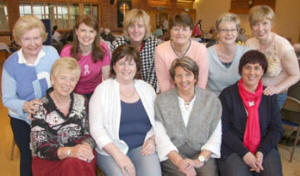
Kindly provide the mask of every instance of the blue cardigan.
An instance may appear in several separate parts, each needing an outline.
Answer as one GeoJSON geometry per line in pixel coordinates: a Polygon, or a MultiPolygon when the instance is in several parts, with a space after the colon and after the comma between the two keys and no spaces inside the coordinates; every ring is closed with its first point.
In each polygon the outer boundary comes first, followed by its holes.
{"type": "MultiPolygon", "coordinates": [[[[222,114],[222,135],[221,158],[225,159],[231,154],[236,152],[241,158],[249,151],[243,144],[243,139],[246,126],[247,118],[247,114],[243,105],[242,99],[240,97],[238,89],[237,83],[224,89],[219,97],[221,101],[223,109],[222,114]]],[[[258,150],[262,152],[265,156],[271,149],[276,148],[279,141],[282,135],[282,126],[280,112],[277,103],[276,99],[276,95],[271,96],[267,96],[263,95],[261,101],[259,109],[259,113],[261,136],[261,141],[258,150]]]]}
{"type": "Polygon", "coordinates": [[[28,117],[28,113],[23,112],[23,106],[26,101],[30,101],[34,99],[39,99],[46,95],[46,90],[51,87],[50,82],[50,71],[53,64],[59,57],[59,56],[55,48],[51,46],[43,46],[42,50],[46,53],[35,66],[30,66],[19,62],[19,58],[18,51],[14,53],[8,58],[6,60],[3,67],[2,76],[2,99],[4,106],[8,108],[10,117],[22,120],[30,124],[28,117]]]}

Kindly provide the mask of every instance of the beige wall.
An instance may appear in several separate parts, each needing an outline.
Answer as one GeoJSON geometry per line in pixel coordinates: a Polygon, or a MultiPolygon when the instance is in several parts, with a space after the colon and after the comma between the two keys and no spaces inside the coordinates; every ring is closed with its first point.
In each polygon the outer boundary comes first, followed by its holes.
{"type": "MultiPolygon", "coordinates": [[[[291,38],[293,43],[300,42],[300,0],[276,0],[275,18],[275,22],[273,27],[273,31],[285,37],[291,38]]],[[[230,6],[231,0],[196,0],[195,6],[196,8],[196,19],[202,19],[202,23],[204,31],[209,31],[210,27],[215,25],[215,21],[217,17],[221,14],[230,11],[230,6]]],[[[238,14],[241,19],[241,26],[246,29],[248,35],[251,35],[251,31],[248,22],[248,14],[238,14]]]]}

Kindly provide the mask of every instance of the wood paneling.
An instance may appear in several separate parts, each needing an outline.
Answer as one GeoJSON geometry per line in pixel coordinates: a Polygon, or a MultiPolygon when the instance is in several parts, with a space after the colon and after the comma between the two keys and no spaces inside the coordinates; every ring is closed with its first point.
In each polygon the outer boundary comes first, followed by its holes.
{"type": "Polygon", "coordinates": [[[250,8],[256,5],[267,5],[274,9],[275,11],[275,1],[277,0],[231,0],[231,7],[230,12],[236,13],[239,14],[247,14],[249,12],[250,8]]]}
{"type": "Polygon", "coordinates": [[[98,4],[100,0],[20,0],[20,2],[44,2],[53,3],[58,2],[69,3],[67,2],[72,3],[94,3],[98,4]]]}
{"type": "Polygon", "coordinates": [[[147,0],[147,5],[151,7],[159,7],[170,8],[171,6],[171,0],[147,0]]]}
{"type": "Polygon", "coordinates": [[[7,2],[8,18],[9,26],[11,32],[13,28],[20,15],[19,14],[19,1],[17,0],[8,0],[7,2]]]}

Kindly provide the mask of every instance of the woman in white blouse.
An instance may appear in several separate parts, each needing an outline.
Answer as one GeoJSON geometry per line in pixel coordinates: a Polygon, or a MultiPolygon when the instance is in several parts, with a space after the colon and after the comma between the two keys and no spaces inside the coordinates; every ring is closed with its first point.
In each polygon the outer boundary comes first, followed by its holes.
{"type": "Polygon", "coordinates": [[[111,78],[101,83],[95,90],[90,100],[89,107],[90,132],[97,145],[97,165],[107,176],[161,176],[161,171],[160,164],[155,149],[155,142],[154,129],[155,125],[154,112],[154,100],[156,96],[155,92],[152,86],[144,81],[136,79],[140,69],[141,63],[138,52],[133,46],[121,45],[113,51],[111,63],[111,78]]]}
{"type": "Polygon", "coordinates": [[[172,89],[157,96],[155,104],[156,129],[156,140],[158,154],[162,161],[162,170],[164,175],[181,176],[182,174],[187,175],[199,175],[212,176],[217,175],[216,163],[214,158],[220,158],[221,132],[221,125],[220,121],[221,111],[221,105],[217,96],[213,93],[196,86],[198,78],[198,66],[193,60],[188,57],[184,57],[179,59],[174,60],[171,65],[170,74],[177,88],[172,89]]]}

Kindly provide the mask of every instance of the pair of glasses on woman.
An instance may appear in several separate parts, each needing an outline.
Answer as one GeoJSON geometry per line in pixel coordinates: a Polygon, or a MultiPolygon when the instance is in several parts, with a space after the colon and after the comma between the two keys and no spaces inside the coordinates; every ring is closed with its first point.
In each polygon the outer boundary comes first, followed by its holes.
{"type": "Polygon", "coordinates": [[[219,29],[220,32],[226,33],[233,32],[237,32],[237,29],[219,29]]]}

